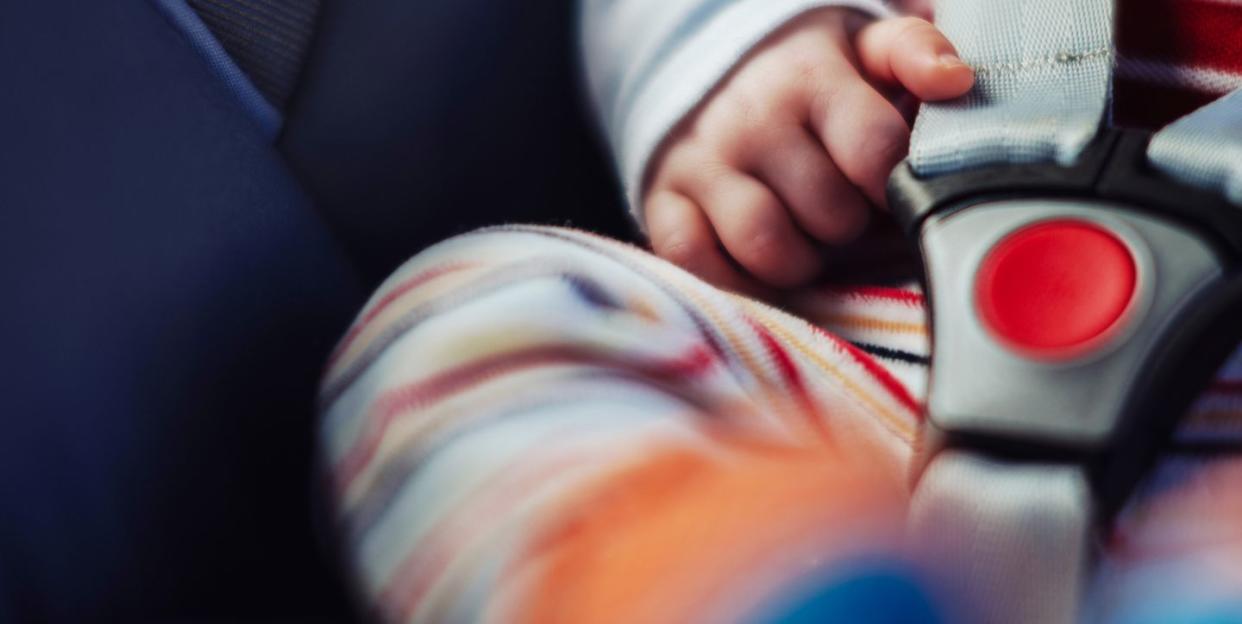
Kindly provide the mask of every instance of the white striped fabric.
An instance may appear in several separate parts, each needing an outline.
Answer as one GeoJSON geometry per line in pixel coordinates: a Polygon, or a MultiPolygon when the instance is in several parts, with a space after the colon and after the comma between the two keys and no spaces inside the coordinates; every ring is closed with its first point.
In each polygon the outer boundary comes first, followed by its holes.
{"type": "MultiPolygon", "coordinates": [[[[946,498],[912,511],[927,540],[905,543],[882,522],[905,520],[904,485],[918,444],[921,391],[926,385],[927,332],[923,297],[911,287],[812,288],[788,302],[789,313],[717,289],[636,248],[569,229],[509,227],[462,236],[423,251],[382,285],[337,347],[322,385],[320,439],[340,540],[358,594],[381,622],[546,622],[643,621],[632,607],[683,595],[716,578],[723,589],[712,601],[681,603],[663,622],[746,621],[744,606],[778,586],[803,587],[808,569],[860,561],[858,557],[950,553],[931,562],[937,590],[983,583],[992,593],[944,596],[946,606],[974,604],[995,615],[1011,598],[1028,620],[1057,621],[1067,606],[1048,603],[1051,586],[1016,583],[1027,591],[1014,597],[995,590],[1001,579],[1059,567],[1074,555],[1056,533],[1077,520],[1051,514],[1082,495],[1071,474],[1030,475],[1025,469],[979,480],[980,462],[944,464],[932,475],[946,498]],[[899,506],[876,518],[862,500],[824,491],[810,477],[834,474],[858,459],[868,489],[886,484],[901,488],[899,506]],[[732,504],[730,512],[649,550],[608,549],[676,522],[692,495],[709,510],[732,504]],[[629,580],[627,561],[648,571],[631,599],[594,612],[579,592],[629,580]],[[1016,508],[1019,522],[989,524],[984,539],[967,549],[958,511],[968,503],[985,518],[1016,508]],[[1035,559],[999,558],[989,544],[1018,536],[1035,559]],[[806,451],[812,470],[783,454],[750,463],[755,452],[806,451]],[[717,469],[737,470],[747,488],[706,478],[717,469]],[[1032,508],[1012,494],[1029,486],[1043,502],[1032,508]],[[711,549],[690,549],[701,533],[722,537],[711,549]],[[548,559],[588,563],[560,576],[548,559]],[[778,506],[763,493],[798,487],[778,506]],[[600,508],[639,511],[614,521],[600,508]],[[999,566],[1004,576],[991,577],[974,563],[999,566]],[[744,517],[751,520],[720,531],[721,522],[744,517]],[[584,539],[594,525],[607,541],[584,539]],[[659,474],[658,480],[635,482],[634,474],[659,474]],[[775,472],[750,472],[760,466],[787,466],[775,472]],[[670,564],[645,568],[649,556],[670,564]],[[649,493],[634,483],[660,483],[649,493]]],[[[1197,561],[1220,550],[1212,540],[1233,540],[1229,570],[1198,569],[1184,580],[1202,589],[1239,595],[1242,460],[1185,449],[1170,453],[1165,467],[1123,518],[1120,537],[1102,546],[1108,562],[1099,578],[1101,609],[1124,609],[1142,575],[1168,561],[1197,561]]],[[[1242,358],[1238,352],[1188,416],[1180,442],[1233,442],[1242,428],[1242,358]]],[[[1186,597],[1163,575],[1160,586],[1143,593],[1148,600],[1186,597]]]]}

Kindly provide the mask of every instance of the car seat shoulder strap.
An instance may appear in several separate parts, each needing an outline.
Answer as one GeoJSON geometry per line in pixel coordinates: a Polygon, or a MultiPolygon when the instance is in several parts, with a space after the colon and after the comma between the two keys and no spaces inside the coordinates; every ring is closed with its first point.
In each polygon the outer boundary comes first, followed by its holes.
{"type": "Polygon", "coordinates": [[[976,72],[976,87],[965,97],[953,102],[925,105],[916,120],[908,164],[921,176],[932,176],[984,165],[1038,162],[1073,163],[1096,134],[1107,110],[1115,52],[1112,34],[1113,0],[953,0],[937,3],[936,23],[976,72]]]}
{"type": "Polygon", "coordinates": [[[1242,88],[1217,100],[1182,118],[1155,134],[1148,150],[1149,160],[1154,167],[1173,178],[1193,186],[1218,193],[1242,209],[1242,88]]]}
{"type": "Polygon", "coordinates": [[[1114,61],[1113,0],[948,0],[937,7],[937,22],[978,76],[972,93],[956,101],[924,105],[915,124],[909,157],[890,182],[890,204],[920,245],[930,301],[933,348],[925,437],[921,446],[910,518],[913,539],[962,603],[963,617],[976,621],[1051,622],[1075,620],[1098,529],[1105,528],[1171,436],[1186,406],[1237,342],[1230,335],[1242,310],[1242,162],[1242,94],[1225,97],[1152,136],[1107,128],[1114,61]]]}

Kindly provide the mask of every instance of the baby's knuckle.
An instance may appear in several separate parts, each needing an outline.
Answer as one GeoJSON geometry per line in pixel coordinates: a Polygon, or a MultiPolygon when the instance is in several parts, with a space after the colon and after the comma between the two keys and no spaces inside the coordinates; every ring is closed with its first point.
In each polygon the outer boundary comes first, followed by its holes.
{"type": "Polygon", "coordinates": [[[713,154],[712,157],[705,157],[701,159],[689,175],[703,187],[710,187],[723,182],[737,174],[736,169],[719,158],[719,154],[713,154]]]}
{"type": "Polygon", "coordinates": [[[823,158],[814,154],[800,153],[784,158],[783,165],[791,178],[798,181],[802,187],[814,189],[823,189],[827,187],[829,172],[825,170],[827,163],[823,158]]]}
{"type": "Polygon", "coordinates": [[[748,263],[755,265],[761,270],[770,271],[778,265],[781,252],[787,248],[789,241],[772,228],[755,228],[748,233],[742,242],[742,252],[748,263]]]}
{"type": "Polygon", "coordinates": [[[737,113],[738,124],[748,132],[765,127],[772,121],[780,107],[780,88],[768,88],[747,84],[735,89],[732,95],[737,113]]]}
{"type": "Polygon", "coordinates": [[[830,225],[823,234],[826,239],[836,242],[846,242],[854,240],[863,233],[869,221],[869,214],[865,206],[855,203],[841,203],[834,206],[834,218],[829,221],[830,225]]]}
{"type": "Polygon", "coordinates": [[[916,34],[920,31],[929,30],[935,30],[931,23],[921,18],[913,16],[902,16],[893,18],[893,31],[897,40],[900,40],[905,37],[916,34]]]}
{"type": "Polygon", "coordinates": [[[782,70],[791,82],[800,85],[809,85],[823,78],[829,52],[820,46],[814,46],[806,44],[791,45],[782,63],[782,70]]]}
{"type": "Polygon", "coordinates": [[[738,257],[739,262],[751,273],[762,280],[776,286],[794,286],[802,282],[815,271],[815,267],[798,260],[801,256],[794,251],[801,241],[794,240],[791,234],[775,230],[756,230],[748,237],[738,257]]]}
{"type": "Polygon", "coordinates": [[[773,221],[775,214],[769,210],[753,209],[740,211],[734,220],[733,227],[737,258],[749,265],[753,264],[766,265],[771,257],[779,255],[788,242],[779,227],[773,221]]]}
{"type": "Polygon", "coordinates": [[[700,263],[705,253],[709,252],[706,241],[684,232],[672,232],[661,242],[659,251],[660,255],[669,262],[686,269],[692,269],[700,263]]]}
{"type": "Polygon", "coordinates": [[[842,100],[848,91],[845,87],[845,81],[824,80],[810,85],[810,90],[808,94],[808,100],[812,111],[819,111],[825,115],[832,116],[837,114],[842,107],[842,100]]]}
{"type": "Polygon", "coordinates": [[[720,120],[726,123],[734,122],[749,115],[753,105],[739,83],[731,83],[710,101],[704,117],[709,123],[713,120],[720,120]]]}
{"type": "Polygon", "coordinates": [[[877,123],[864,133],[861,151],[865,158],[872,162],[883,163],[898,161],[905,157],[908,149],[909,139],[909,133],[904,124],[899,124],[891,123],[877,123]]]}

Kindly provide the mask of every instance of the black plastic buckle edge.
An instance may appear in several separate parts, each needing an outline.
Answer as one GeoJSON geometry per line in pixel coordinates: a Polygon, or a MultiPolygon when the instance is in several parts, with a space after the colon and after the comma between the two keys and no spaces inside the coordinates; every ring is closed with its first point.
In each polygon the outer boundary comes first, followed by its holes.
{"type": "MultiPolygon", "coordinates": [[[[1237,272],[1242,259],[1242,207],[1229,203],[1225,198],[1171,179],[1149,166],[1145,152],[1153,134],[1145,131],[1104,128],[1072,167],[1046,163],[990,166],[927,178],[919,178],[906,162],[896,169],[888,183],[889,206],[907,235],[917,243],[923,223],[934,214],[947,214],[984,202],[1023,198],[1071,198],[1116,203],[1177,222],[1197,233],[1212,246],[1230,272],[1221,289],[1183,317],[1181,325],[1159,345],[1123,407],[1125,416],[1103,450],[1051,444],[1033,439],[1018,439],[961,431],[938,431],[938,449],[971,449],[999,459],[1022,462],[1071,463],[1084,466],[1098,503],[1097,518],[1106,526],[1121,509],[1143,477],[1149,473],[1162,450],[1167,449],[1185,411],[1242,339],[1242,275],[1237,272]]],[[[936,449],[925,449],[920,463],[929,462],[936,449]]]]}
{"type": "Polygon", "coordinates": [[[1072,166],[1064,167],[1053,163],[1013,164],[975,168],[956,173],[924,178],[918,176],[907,163],[902,163],[893,173],[887,186],[889,204],[896,219],[908,235],[916,239],[924,221],[931,215],[951,212],[979,203],[1003,199],[1064,197],[1116,202],[1179,222],[1200,233],[1231,264],[1242,256],[1242,207],[1232,204],[1222,196],[1173,180],[1148,165],[1146,153],[1152,134],[1146,131],[1109,128],[1102,130],[1072,166]]]}

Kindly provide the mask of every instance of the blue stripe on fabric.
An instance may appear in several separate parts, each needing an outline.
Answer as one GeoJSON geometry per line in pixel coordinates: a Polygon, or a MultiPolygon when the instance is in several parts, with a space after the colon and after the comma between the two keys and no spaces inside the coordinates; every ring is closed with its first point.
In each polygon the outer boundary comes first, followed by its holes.
{"type": "Polygon", "coordinates": [[[237,65],[193,9],[188,6],[184,0],[152,0],[158,10],[179,30],[186,36],[192,46],[207,62],[211,70],[221,81],[269,140],[275,140],[283,123],[283,116],[262,94],[237,65]]]}

